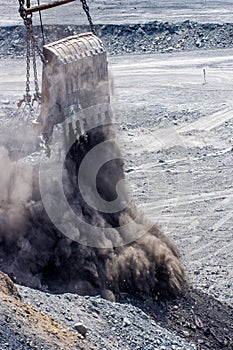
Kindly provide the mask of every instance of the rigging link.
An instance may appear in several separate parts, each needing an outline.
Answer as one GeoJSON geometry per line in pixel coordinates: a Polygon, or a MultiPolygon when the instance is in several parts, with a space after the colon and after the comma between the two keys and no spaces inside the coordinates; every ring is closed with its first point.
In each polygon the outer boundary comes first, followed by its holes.
{"type": "Polygon", "coordinates": [[[86,0],[80,0],[82,4],[83,9],[86,14],[88,21],[90,25],[90,28],[93,34],[97,34],[95,32],[94,26],[91,15],[90,16],[89,6],[87,4],[86,0]]]}

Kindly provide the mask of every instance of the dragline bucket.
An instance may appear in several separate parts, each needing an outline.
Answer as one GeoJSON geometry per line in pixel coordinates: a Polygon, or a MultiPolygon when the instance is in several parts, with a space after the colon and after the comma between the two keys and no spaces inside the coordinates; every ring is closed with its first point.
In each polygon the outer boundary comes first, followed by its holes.
{"type": "Polygon", "coordinates": [[[101,113],[105,119],[110,113],[109,106],[110,96],[109,89],[107,60],[106,51],[102,42],[97,36],[90,32],[68,37],[58,41],[48,44],[43,47],[45,62],[43,65],[42,80],[42,102],[40,115],[34,123],[38,128],[46,143],[50,139],[55,125],[62,123],[75,113],[79,117],[75,125],[67,126],[67,129],[73,128],[75,134],[85,133],[85,120],[81,120],[83,115],[80,111],[85,111],[92,110],[93,118],[99,118],[101,121],[101,113]]]}

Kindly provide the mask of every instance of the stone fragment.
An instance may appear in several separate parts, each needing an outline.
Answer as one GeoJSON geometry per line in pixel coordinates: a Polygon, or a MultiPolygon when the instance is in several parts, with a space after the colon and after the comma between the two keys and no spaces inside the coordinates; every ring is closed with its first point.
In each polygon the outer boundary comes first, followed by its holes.
{"type": "Polygon", "coordinates": [[[85,337],[87,332],[87,328],[84,324],[80,322],[81,323],[76,323],[73,328],[84,337],[85,337]]]}

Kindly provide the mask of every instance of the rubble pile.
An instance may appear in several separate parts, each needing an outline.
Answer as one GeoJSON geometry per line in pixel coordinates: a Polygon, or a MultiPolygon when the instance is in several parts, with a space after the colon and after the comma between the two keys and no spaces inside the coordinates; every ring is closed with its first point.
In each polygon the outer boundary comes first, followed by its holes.
{"type": "MultiPolygon", "coordinates": [[[[163,53],[176,51],[202,49],[220,49],[233,47],[233,25],[230,23],[199,23],[187,20],[180,23],[157,22],[159,21],[142,24],[127,24],[117,25],[113,24],[103,25],[96,25],[96,31],[106,45],[109,53],[113,55],[132,53],[148,53],[159,52],[163,53]]],[[[0,27],[0,57],[20,57],[25,54],[25,28],[21,26],[0,27]]],[[[45,25],[44,28],[46,42],[51,42],[59,38],[62,38],[89,30],[87,26],[67,25],[45,25]]],[[[40,29],[37,25],[34,29],[36,36],[40,37],[40,29]]]]}

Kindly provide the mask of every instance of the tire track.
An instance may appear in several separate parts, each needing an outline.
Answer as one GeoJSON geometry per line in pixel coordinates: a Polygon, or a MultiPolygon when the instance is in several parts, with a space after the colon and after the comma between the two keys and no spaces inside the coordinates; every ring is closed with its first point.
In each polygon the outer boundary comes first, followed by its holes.
{"type": "MultiPolygon", "coordinates": [[[[166,206],[170,207],[175,206],[182,206],[187,205],[191,203],[204,202],[202,201],[208,200],[225,199],[223,200],[232,201],[233,197],[232,189],[228,189],[224,190],[221,190],[217,192],[216,191],[212,192],[204,193],[189,194],[168,199],[164,199],[163,201],[155,201],[148,203],[146,203],[142,206],[149,210],[151,209],[151,208],[155,210],[160,209],[165,206],[164,205],[164,201],[166,204],[166,206]]],[[[219,205],[219,204],[214,208],[214,209],[220,206],[219,205]]]]}
{"type": "Polygon", "coordinates": [[[200,118],[196,121],[180,128],[177,131],[180,133],[186,132],[194,130],[200,131],[204,130],[206,131],[210,131],[219,126],[225,122],[233,118],[233,110],[231,106],[228,106],[222,110],[219,111],[214,113],[200,118]]]}

